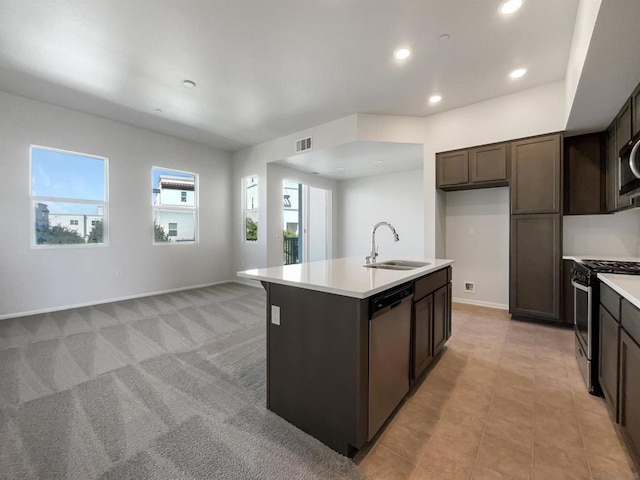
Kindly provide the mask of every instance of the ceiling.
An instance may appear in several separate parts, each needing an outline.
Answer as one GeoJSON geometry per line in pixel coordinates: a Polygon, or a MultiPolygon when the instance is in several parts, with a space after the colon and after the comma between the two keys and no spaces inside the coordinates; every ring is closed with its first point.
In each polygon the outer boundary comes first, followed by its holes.
{"type": "Polygon", "coordinates": [[[336,180],[344,180],[379,175],[406,170],[423,169],[423,144],[418,144],[362,141],[357,141],[330,148],[307,152],[274,162],[300,170],[336,180]]]}
{"type": "Polygon", "coordinates": [[[528,0],[517,13],[505,18],[496,12],[500,0],[187,0],[55,0],[0,0],[0,87],[2,91],[41,100],[229,150],[237,150],[356,113],[424,116],[564,79],[579,0],[528,0]],[[403,63],[393,59],[392,52],[400,46],[409,46],[414,54],[403,63]],[[507,76],[516,67],[526,67],[529,73],[516,81],[507,76]],[[437,106],[429,105],[427,98],[437,92],[444,98],[437,106]],[[196,88],[188,89],[181,84],[185,78],[196,82],[196,88]],[[450,36],[448,40],[438,40],[443,33],[450,36]]]}

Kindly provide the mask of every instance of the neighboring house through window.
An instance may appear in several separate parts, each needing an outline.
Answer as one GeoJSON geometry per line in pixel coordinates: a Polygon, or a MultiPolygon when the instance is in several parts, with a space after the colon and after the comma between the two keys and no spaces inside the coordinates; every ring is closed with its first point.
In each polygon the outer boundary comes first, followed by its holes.
{"type": "Polygon", "coordinates": [[[241,188],[242,186],[243,220],[243,238],[244,242],[256,242],[258,238],[258,178],[255,174],[242,179],[241,188]]]}
{"type": "Polygon", "coordinates": [[[197,237],[198,212],[197,199],[197,192],[198,178],[197,174],[157,167],[152,167],[152,196],[154,219],[154,243],[195,242],[197,237]]]}
{"type": "Polygon", "coordinates": [[[108,160],[103,157],[31,145],[30,149],[31,173],[31,203],[34,214],[32,241],[33,245],[106,244],[105,232],[108,184],[108,160]]]}

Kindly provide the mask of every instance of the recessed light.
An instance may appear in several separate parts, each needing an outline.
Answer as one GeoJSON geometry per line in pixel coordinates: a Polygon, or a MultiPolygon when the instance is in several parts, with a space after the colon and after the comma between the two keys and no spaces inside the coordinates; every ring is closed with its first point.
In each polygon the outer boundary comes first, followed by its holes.
{"type": "Polygon", "coordinates": [[[450,35],[448,34],[442,34],[437,40],[441,42],[446,41],[450,39],[450,35]]]}
{"type": "Polygon", "coordinates": [[[519,69],[514,70],[509,74],[510,78],[515,79],[520,78],[526,74],[527,72],[527,70],[523,68],[519,68],[519,69]]]}
{"type": "Polygon", "coordinates": [[[162,113],[163,110],[159,108],[155,108],[155,111],[159,113],[162,113]]]}
{"type": "Polygon", "coordinates": [[[319,172],[317,171],[312,171],[311,174],[314,175],[319,175],[319,172]]]}
{"type": "Polygon", "coordinates": [[[196,83],[195,82],[191,80],[185,79],[182,83],[185,88],[194,88],[196,87],[196,83]]]}
{"type": "Polygon", "coordinates": [[[404,60],[408,58],[411,54],[411,51],[407,48],[400,48],[395,51],[393,55],[398,60],[404,60]]]}
{"type": "Polygon", "coordinates": [[[506,0],[502,2],[499,8],[499,12],[504,15],[508,15],[514,13],[522,7],[524,0],[506,0]]]}
{"type": "Polygon", "coordinates": [[[434,104],[438,103],[442,100],[442,96],[440,95],[434,95],[429,98],[429,103],[434,104]]]}
{"type": "Polygon", "coordinates": [[[340,172],[346,171],[345,170],[345,168],[343,167],[337,167],[336,170],[340,172]]]}
{"type": "Polygon", "coordinates": [[[384,163],[384,161],[382,160],[378,160],[377,159],[376,164],[380,165],[384,163]]]}

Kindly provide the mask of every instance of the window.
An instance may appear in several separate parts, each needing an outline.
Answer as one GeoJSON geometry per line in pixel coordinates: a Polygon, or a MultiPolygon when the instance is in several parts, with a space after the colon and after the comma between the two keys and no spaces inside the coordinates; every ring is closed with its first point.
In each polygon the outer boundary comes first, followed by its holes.
{"type": "Polygon", "coordinates": [[[99,222],[96,220],[92,220],[91,223],[92,226],[94,226],[99,222]]]}
{"type": "Polygon", "coordinates": [[[152,167],[152,200],[154,220],[154,243],[176,243],[195,242],[197,237],[198,210],[197,201],[198,175],[193,173],[166,169],[158,167],[152,167]]]}
{"type": "Polygon", "coordinates": [[[258,238],[258,178],[256,175],[242,178],[243,217],[243,238],[245,242],[256,242],[258,238]]]}
{"type": "Polygon", "coordinates": [[[31,163],[31,197],[34,229],[32,239],[33,245],[107,244],[105,231],[107,206],[108,180],[107,182],[108,158],[31,145],[30,149],[31,163]],[[99,223],[89,228],[88,218],[98,219],[99,223]]]}

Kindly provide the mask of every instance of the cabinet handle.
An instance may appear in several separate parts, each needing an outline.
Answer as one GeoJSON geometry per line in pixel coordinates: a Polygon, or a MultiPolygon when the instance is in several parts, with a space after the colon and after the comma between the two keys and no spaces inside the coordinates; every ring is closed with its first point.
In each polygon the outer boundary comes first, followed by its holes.
{"type": "Polygon", "coordinates": [[[629,159],[629,166],[631,170],[635,177],[640,179],[640,171],[637,167],[636,165],[636,161],[635,157],[637,153],[637,151],[640,146],[640,141],[638,141],[634,146],[631,151],[631,153],[629,159]]]}

